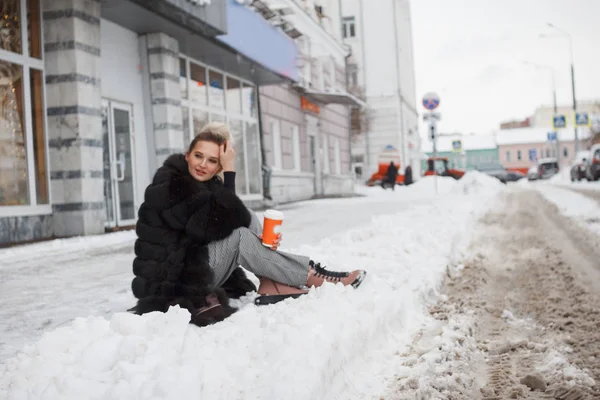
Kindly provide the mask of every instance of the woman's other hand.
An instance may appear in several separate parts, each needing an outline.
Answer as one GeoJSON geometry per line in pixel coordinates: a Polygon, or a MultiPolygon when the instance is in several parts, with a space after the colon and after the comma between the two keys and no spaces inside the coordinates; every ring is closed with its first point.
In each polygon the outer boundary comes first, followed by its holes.
{"type": "Polygon", "coordinates": [[[224,171],[234,171],[235,159],[236,154],[234,149],[229,140],[227,140],[224,144],[220,146],[220,164],[224,171]]]}
{"type": "MultiPolygon", "coordinates": [[[[272,250],[277,250],[279,246],[282,239],[282,235],[280,232],[276,237],[273,242],[273,245],[269,248],[272,250]]],[[[259,234],[258,236],[262,241],[262,234],[259,234]]]]}

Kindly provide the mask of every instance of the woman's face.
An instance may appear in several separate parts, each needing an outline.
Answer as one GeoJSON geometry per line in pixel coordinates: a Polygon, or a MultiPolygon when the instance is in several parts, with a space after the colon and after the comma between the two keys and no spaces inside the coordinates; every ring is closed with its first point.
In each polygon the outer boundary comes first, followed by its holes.
{"type": "Polygon", "coordinates": [[[219,159],[220,153],[220,149],[218,145],[212,142],[202,141],[198,141],[190,153],[186,153],[185,157],[188,164],[188,170],[192,177],[201,182],[208,181],[217,173],[221,170],[219,159]]]}

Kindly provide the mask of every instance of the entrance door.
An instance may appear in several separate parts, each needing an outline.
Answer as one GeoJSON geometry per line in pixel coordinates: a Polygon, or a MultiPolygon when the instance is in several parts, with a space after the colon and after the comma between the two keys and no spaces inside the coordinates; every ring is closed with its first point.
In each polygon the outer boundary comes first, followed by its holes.
{"type": "Polygon", "coordinates": [[[103,100],[102,115],[103,139],[103,160],[104,192],[106,216],[106,228],[112,228],[131,225],[135,224],[135,199],[133,165],[132,122],[132,105],[113,101],[103,100]]]}
{"type": "Polygon", "coordinates": [[[311,170],[314,174],[314,192],[317,196],[323,194],[321,170],[321,157],[320,157],[322,150],[317,141],[318,136],[319,122],[317,118],[310,115],[306,115],[307,132],[309,140],[309,148],[311,160],[311,170]]]}

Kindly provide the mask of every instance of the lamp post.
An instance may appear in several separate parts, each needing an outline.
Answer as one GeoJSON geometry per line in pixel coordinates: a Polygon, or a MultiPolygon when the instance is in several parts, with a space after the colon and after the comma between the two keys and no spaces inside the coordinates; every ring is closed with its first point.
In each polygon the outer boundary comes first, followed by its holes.
{"type": "MultiPolygon", "coordinates": [[[[527,61],[523,61],[524,64],[532,66],[537,69],[549,70],[551,73],[552,81],[553,103],[553,115],[557,115],[558,110],[557,109],[556,90],[555,77],[554,69],[550,66],[538,64],[527,61]]],[[[559,138],[557,133],[556,138],[556,146],[557,162],[560,163],[560,143],[559,138]]]]}
{"type": "MultiPolygon", "coordinates": [[[[574,117],[577,110],[576,96],[575,91],[574,61],[573,60],[573,49],[572,38],[570,34],[553,24],[548,22],[547,25],[552,28],[559,32],[568,39],[569,44],[570,58],[571,82],[572,87],[573,109],[574,117]]],[[[579,149],[578,136],[578,132],[576,123],[574,123],[575,145],[575,153],[576,155],[579,149]]],[[[548,36],[540,35],[541,38],[548,36]]]]}

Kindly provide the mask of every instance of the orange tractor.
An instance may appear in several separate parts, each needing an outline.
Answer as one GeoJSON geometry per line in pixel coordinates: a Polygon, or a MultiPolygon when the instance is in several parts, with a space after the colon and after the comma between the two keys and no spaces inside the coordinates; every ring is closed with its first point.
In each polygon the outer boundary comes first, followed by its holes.
{"type": "MultiPolygon", "coordinates": [[[[378,168],[377,172],[373,173],[367,182],[366,181],[367,186],[371,186],[380,185],[387,179],[387,173],[390,162],[393,162],[399,172],[400,170],[400,154],[397,150],[390,146],[388,146],[379,154],[378,161],[378,168]]],[[[404,185],[404,175],[400,174],[397,174],[396,179],[396,185],[404,185]]]]}
{"type": "Polygon", "coordinates": [[[448,176],[452,177],[457,180],[461,178],[466,172],[458,169],[448,169],[448,157],[430,157],[427,161],[427,170],[424,174],[424,176],[431,176],[435,175],[442,176],[448,176]]]}

